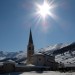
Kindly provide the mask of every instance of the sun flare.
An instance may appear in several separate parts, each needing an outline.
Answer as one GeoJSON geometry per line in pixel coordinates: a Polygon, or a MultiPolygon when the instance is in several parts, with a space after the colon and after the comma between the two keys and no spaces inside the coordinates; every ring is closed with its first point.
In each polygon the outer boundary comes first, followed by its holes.
{"type": "Polygon", "coordinates": [[[36,6],[36,10],[35,15],[36,19],[34,20],[38,20],[36,22],[36,24],[41,23],[41,25],[44,30],[44,31],[49,30],[47,29],[51,26],[47,24],[49,22],[48,19],[52,19],[51,18],[56,21],[57,20],[57,16],[53,13],[55,13],[54,10],[57,6],[57,4],[53,1],[55,0],[43,0],[42,4],[35,3],[36,6]]]}
{"type": "Polygon", "coordinates": [[[50,15],[50,11],[51,7],[49,3],[46,1],[44,1],[42,5],[37,5],[38,9],[37,13],[44,18],[49,15],[50,15]]]}
{"type": "Polygon", "coordinates": [[[48,6],[47,2],[44,2],[44,4],[40,6],[41,5],[38,6],[39,10],[38,12],[42,17],[46,17],[49,13],[49,8],[50,10],[49,4],[48,6]]]}

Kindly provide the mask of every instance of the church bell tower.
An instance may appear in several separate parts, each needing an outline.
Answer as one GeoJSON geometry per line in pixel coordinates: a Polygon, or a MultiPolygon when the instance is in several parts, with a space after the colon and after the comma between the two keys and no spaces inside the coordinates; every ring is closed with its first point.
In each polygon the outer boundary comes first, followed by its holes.
{"type": "Polygon", "coordinates": [[[34,53],[34,46],[32,36],[31,29],[30,29],[29,42],[28,41],[27,52],[27,63],[31,63],[31,57],[34,53]]]}

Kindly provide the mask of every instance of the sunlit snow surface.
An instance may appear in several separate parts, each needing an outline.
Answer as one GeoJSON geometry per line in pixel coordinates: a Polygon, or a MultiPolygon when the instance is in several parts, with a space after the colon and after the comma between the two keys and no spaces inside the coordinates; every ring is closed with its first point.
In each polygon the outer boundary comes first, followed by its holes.
{"type": "Polygon", "coordinates": [[[65,73],[57,72],[49,71],[45,71],[43,72],[29,72],[17,73],[12,73],[4,74],[0,74],[1,75],[75,75],[75,72],[68,73],[70,72],[65,73]]]}

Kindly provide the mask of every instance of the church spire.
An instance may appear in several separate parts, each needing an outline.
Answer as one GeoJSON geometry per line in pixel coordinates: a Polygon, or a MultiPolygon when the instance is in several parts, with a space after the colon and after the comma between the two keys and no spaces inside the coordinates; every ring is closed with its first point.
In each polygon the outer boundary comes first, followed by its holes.
{"type": "Polygon", "coordinates": [[[29,44],[33,44],[32,33],[30,28],[30,30],[29,41],[28,45],[29,44]]]}
{"type": "Polygon", "coordinates": [[[31,29],[30,28],[29,40],[27,48],[27,62],[30,63],[31,63],[31,57],[34,53],[34,47],[33,42],[31,29]]]}

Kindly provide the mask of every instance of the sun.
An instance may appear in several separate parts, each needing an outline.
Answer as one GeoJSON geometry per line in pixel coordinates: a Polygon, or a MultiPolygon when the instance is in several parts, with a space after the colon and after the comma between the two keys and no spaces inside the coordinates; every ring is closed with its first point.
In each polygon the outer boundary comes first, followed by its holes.
{"type": "Polygon", "coordinates": [[[41,0],[43,1],[38,1],[40,2],[38,3],[35,3],[35,12],[32,14],[36,17],[35,18],[36,23],[35,21],[36,25],[37,26],[41,25],[43,30],[45,31],[49,30],[47,29],[52,25],[49,24],[49,20],[52,19],[56,21],[57,21],[57,17],[58,18],[56,14],[55,15],[55,10],[58,5],[56,4],[54,0],[41,0]],[[41,4],[40,5],[41,2],[43,3],[41,4]]]}
{"type": "Polygon", "coordinates": [[[38,9],[37,13],[44,18],[50,14],[50,10],[51,8],[48,2],[46,1],[44,1],[42,5],[37,5],[38,9]]]}

